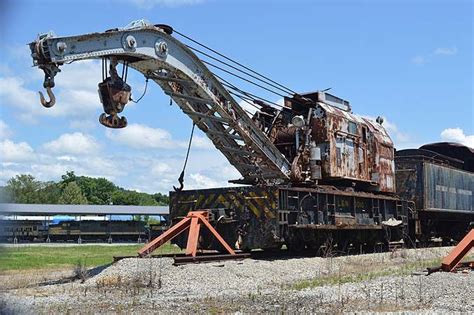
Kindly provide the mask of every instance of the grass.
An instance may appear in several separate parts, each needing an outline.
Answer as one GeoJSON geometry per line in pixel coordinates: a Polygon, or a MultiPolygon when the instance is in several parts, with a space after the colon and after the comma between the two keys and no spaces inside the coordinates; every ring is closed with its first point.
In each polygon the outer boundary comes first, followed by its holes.
{"type": "MultiPolygon", "coordinates": [[[[14,247],[0,247],[0,272],[39,269],[58,269],[72,267],[80,263],[84,264],[87,267],[93,267],[108,264],[113,261],[113,256],[118,256],[137,255],[137,251],[144,245],[108,245],[104,246],[100,245],[56,246],[36,246],[14,247]]],[[[167,243],[153,253],[155,254],[179,252],[178,248],[167,243]]]]}
{"type": "Polygon", "coordinates": [[[440,265],[442,259],[436,259],[434,260],[426,260],[408,263],[404,264],[399,267],[388,267],[378,270],[368,271],[365,267],[358,271],[352,271],[348,273],[343,272],[301,281],[294,283],[289,289],[300,290],[328,285],[337,285],[347,283],[356,283],[370,280],[386,276],[408,275],[417,270],[423,270],[429,267],[440,265]]]}

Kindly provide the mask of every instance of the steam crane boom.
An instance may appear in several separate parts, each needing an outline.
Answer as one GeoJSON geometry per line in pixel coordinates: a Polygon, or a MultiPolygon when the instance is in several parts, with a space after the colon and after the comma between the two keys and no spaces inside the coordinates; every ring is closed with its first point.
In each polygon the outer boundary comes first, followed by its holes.
{"type": "Polygon", "coordinates": [[[279,184],[289,181],[290,163],[249,116],[199,58],[184,44],[171,35],[173,30],[167,26],[151,25],[141,20],[124,28],[111,30],[106,32],[64,37],[57,37],[51,33],[40,35],[37,40],[30,44],[34,64],[45,72],[44,85],[51,99],[48,103],[41,93],[41,101],[46,108],[54,105],[55,99],[51,89],[54,85],[54,77],[60,71],[59,67],[74,61],[89,59],[102,59],[106,79],[99,86],[99,91],[105,112],[111,116],[102,114],[100,122],[108,127],[117,128],[126,126],[126,119],[118,117],[130,97],[130,87],[117,75],[116,64],[121,63],[138,71],[161,87],[165,94],[169,95],[185,114],[189,116],[199,129],[204,132],[214,145],[243,176],[242,182],[253,183],[279,184]],[[111,64],[107,70],[107,62],[111,64]]]}

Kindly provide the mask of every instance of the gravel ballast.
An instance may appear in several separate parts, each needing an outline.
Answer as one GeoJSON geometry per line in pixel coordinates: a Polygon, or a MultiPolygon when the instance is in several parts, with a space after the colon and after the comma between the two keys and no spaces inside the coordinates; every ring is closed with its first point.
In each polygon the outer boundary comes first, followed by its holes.
{"type": "Polygon", "coordinates": [[[37,286],[0,292],[0,312],[23,313],[72,313],[123,312],[139,313],[146,312],[242,312],[246,313],[263,312],[336,312],[351,311],[465,312],[474,313],[474,272],[460,273],[437,273],[427,276],[421,271],[427,266],[434,266],[451,248],[428,248],[412,250],[402,250],[392,253],[371,254],[330,258],[297,258],[274,260],[256,260],[250,259],[179,266],[173,266],[170,258],[139,259],[135,258],[122,260],[83,282],[79,280],[71,283],[37,286]]]}

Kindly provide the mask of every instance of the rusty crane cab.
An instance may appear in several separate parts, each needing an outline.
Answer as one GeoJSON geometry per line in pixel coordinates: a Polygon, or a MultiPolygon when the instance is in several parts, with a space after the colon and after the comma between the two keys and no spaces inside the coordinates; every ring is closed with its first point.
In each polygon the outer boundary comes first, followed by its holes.
{"type": "Polygon", "coordinates": [[[273,114],[273,125],[265,130],[275,145],[291,163],[291,178],[294,183],[305,183],[309,185],[322,184],[352,188],[357,190],[395,193],[394,149],[392,141],[383,126],[383,119],[379,117],[376,121],[353,114],[349,102],[325,92],[315,92],[284,99],[284,109],[278,113],[267,113],[265,117],[273,114]]]}

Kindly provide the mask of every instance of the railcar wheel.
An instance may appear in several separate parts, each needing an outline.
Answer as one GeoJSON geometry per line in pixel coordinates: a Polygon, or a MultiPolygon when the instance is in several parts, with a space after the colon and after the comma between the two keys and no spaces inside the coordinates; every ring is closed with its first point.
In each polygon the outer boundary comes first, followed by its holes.
{"type": "Polygon", "coordinates": [[[305,244],[301,237],[300,236],[295,234],[296,233],[292,233],[287,244],[288,250],[295,253],[302,252],[305,248],[305,244]]]}

